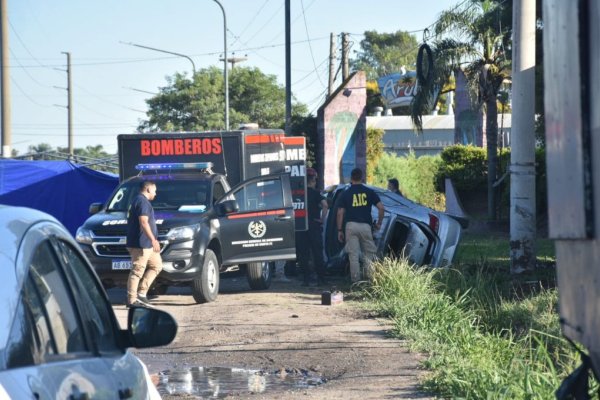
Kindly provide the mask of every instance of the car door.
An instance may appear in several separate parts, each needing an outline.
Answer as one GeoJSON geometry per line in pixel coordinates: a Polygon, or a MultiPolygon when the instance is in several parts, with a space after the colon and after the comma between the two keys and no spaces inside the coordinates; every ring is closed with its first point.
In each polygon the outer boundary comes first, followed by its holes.
{"type": "Polygon", "coordinates": [[[117,398],[138,398],[143,399],[150,398],[149,394],[153,392],[146,379],[144,368],[139,361],[130,353],[123,350],[117,338],[119,326],[107,296],[99,280],[93,273],[87,262],[77,247],[69,241],[56,238],[53,242],[62,265],[66,266],[65,270],[76,298],[86,335],[90,338],[94,346],[94,350],[105,365],[106,375],[112,377],[113,385],[110,393],[117,398]]]}
{"type": "Polygon", "coordinates": [[[14,320],[11,329],[7,366],[10,373],[17,377],[25,378],[32,397],[43,398],[45,393],[51,393],[53,398],[71,398],[75,399],[108,397],[107,388],[114,388],[115,384],[111,375],[106,373],[106,363],[96,355],[93,344],[88,335],[77,306],[77,301],[64,270],[51,242],[53,236],[67,234],[53,223],[40,223],[29,230],[19,248],[17,263],[27,266],[18,270],[25,271],[17,316],[14,320]]]}
{"type": "Polygon", "coordinates": [[[225,214],[221,212],[218,216],[222,251],[222,264],[227,265],[264,261],[287,260],[292,260],[296,258],[295,249],[295,225],[289,174],[284,174],[257,177],[243,182],[235,187],[229,192],[218,203],[234,200],[237,204],[237,210],[225,214]]]}

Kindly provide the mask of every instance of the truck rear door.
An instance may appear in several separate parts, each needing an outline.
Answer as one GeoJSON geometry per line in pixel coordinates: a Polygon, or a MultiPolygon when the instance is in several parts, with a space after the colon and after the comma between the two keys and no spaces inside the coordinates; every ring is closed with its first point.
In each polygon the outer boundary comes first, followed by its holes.
{"type": "Polygon", "coordinates": [[[296,259],[295,246],[295,222],[289,174],[279,174],[262,176],[250,179],[239,184],[226,194],[219,202],[235,199],[238,207],[237,211],[218,216],[220,227],[220,234],[222,250],[222,265],[228,265],[262,261],[291,260],[296,259]]]}

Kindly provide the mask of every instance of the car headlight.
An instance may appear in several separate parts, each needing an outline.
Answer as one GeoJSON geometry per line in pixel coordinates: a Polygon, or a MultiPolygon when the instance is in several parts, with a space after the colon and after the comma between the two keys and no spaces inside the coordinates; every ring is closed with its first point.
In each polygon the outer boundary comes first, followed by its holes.
{"type": "Polygon", "coordinates": [[[189,240],[193,239],[197,226],[193,225],[191,226],[185,226],[174,228],[169,231],[166,238],[170,241],[181,240],[189,240]]]}
{"type": "Polygon", "coordinates": [[[76,232],[76,234],[75,238],[77,242],[87,244],[92,244],[93,241],[92,236],[92,231],[89,229],[83,227],[79,227],[76,232]]]}

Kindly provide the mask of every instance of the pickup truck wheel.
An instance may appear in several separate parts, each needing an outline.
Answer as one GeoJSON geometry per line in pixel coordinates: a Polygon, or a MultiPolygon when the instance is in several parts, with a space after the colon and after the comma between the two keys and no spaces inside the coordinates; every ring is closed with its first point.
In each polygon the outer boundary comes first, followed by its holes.
{"type": "Polygon", "coordinates": [[[270,262],[258,262],[247,264],[247,278],[251,289],[256,290],[262,290],[267,289],[270,287],[272,279],[272,274],[274,267],[274,263],[270,262]]]}
{"type": "Polygon", "coordinates": [[[199,276],[193,280],[191,285],[193,297],[196,302],[200,304],[214,301],[217,297],[219,289],[219,265],[218,258],[212,250],[207,249],[204,256],[204,262],[199,276]]]}

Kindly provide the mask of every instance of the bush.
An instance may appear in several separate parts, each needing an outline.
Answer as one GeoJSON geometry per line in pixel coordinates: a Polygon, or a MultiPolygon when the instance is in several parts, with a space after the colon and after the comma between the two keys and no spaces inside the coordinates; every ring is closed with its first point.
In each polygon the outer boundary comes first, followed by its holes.
{"type": "Polygon", "coordinates": [[[445,209],[445,198],[444,194],[436,191],[435,182],[435,178],[441,163],[440,156],[426,156],[416,157],[412,151],[409,155],[400,157],[384,153],[375,167],[373,179],[369,183],[375,186],[383,187],[387,187],[387,179],[395,177],[399,180],[400,186],[400,190],[404,196],[416,202],[437,210],[441,211],[445,209]]]}
{"type": "Polygon", "coordinates": [[[486,149],[480,147],[459,145],[454,145],[444,149],[440,155],[442,161],[439,169],[436,174],[435,179],[438,191],[444,191],[444,178],[450,178],[458,191],[465,192],[486,187],[487,181],[487,160],[486,149]]]}

